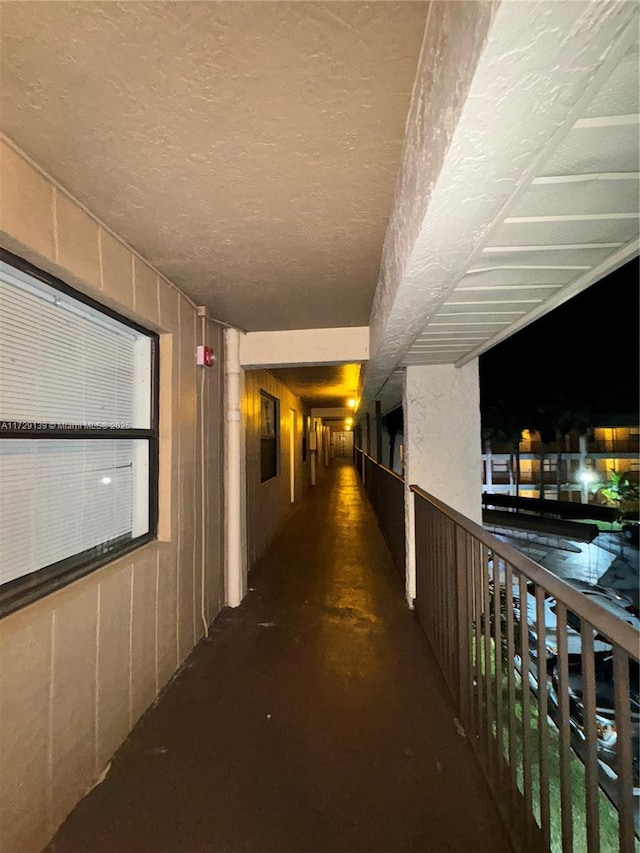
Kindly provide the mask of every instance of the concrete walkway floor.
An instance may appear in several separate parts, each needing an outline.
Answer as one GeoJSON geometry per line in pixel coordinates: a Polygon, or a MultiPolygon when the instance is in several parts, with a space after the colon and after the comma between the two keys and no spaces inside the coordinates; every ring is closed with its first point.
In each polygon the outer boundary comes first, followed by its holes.
{"type": "Polygon", "coordinates": [[[352,464],[335,460],[316,488],[309,491],[249,579],[253,589],[239,609],[223,611],[213,625],[211,637],[199,645],[154,708],[145,715],[116,756],[107,779],[77,806],[50,846],[57,853],[137,853],[143,851],[238,853],[494,853],[511,849],[468,742],[457,733],[445,686],[417,622],[405,603],[402,586],[352,464]]]}

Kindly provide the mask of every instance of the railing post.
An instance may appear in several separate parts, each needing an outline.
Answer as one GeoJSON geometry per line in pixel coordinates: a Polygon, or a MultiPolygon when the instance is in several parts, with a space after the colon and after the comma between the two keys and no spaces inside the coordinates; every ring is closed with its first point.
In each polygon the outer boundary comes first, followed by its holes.
{"type": "Polygon", "coordinates": [[[405,593],[409,606],[413,609],[416,596],[416,542],[415,519],[415,497],[408,482],[405,482],[405,540],[406,544],[405,565],[405,593]]]}
{"type": "Polygon", "coordinates": [[[470,647],[468,613],[468,573],[469,567],[467,561],[466,533],[461,526],[456,525],[455,538],[455,562],[457,605],[457,651],[459,695],[459,714],[468,727],[470,712],[470,647]]]}

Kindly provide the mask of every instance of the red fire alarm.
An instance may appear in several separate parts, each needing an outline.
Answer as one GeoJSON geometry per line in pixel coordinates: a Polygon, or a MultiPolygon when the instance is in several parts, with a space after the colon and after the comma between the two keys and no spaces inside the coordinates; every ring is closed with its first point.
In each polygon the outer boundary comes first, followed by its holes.
{"type": "Polygon", "coordinates": [[[196,350],[196,364],[199,366],[212,367],[216,359],[212,347],[204,345],[199,345],[196,350]]]}

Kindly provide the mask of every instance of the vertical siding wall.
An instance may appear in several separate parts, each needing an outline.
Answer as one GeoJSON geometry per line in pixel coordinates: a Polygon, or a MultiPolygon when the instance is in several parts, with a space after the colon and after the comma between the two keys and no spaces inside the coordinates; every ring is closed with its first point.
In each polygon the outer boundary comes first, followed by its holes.
{"type": "Polygon", "coordinates": [[[0,244],[161,335],[159,539],[0,621],[0,849],[13,853],[40,851],[73,807],[92,786],[130,730],[203,635],[202,588],[204,558],[204,620],[211,622],[223,601],[222,507],[222,332],[215,324],[207,323],[207,340],[219,355],[216,366],[204,374],[195,367],[194,349],[201,336],[201,320],[185,296],[115,237],[15,149],[0,140],[0,244]],[[202,465],[206,475],[203,519],[200,510],[202,465]]]}
{"type": "Polygon", "coordinates": [[[290,490],[290,409],[296,410],[295,463],[295,497],[297,502],[310,484],[310,456],[308,452],[306,462],[302,462],[303,417],[309,413],[299,398],[294,395],[267,370],[255,370],[245,372],[243,407],[246,442],[247,530],[247,548],[249,568],[260,558],[292,509],[290,490]],[[280,464],[278,476],[261,483],[260,444],[260,391],[264,391],[279,400],[280,408],[279,453],[280,464]]]}

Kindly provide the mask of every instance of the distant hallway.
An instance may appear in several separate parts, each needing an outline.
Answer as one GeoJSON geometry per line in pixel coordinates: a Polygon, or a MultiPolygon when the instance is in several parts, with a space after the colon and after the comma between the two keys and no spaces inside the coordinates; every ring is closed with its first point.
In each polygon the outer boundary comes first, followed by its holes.
{"type": "Polygon", "coordinates": [[[442,679],[417,622],[404,601],[402,585],[351,462],[335,459],[316,487],[308,492],[249,579],[252,590],[240,608],[221,612],[208,639],[199,645],[157,703],[143,718],[114,759],[108,778],[81,802],[57,834],[50,848],[61,853],[164,851],[174,853],[418,853],[500,853],[511,849],[467,740],[456,733],[453,710],[446,697],[442,679]]]}

